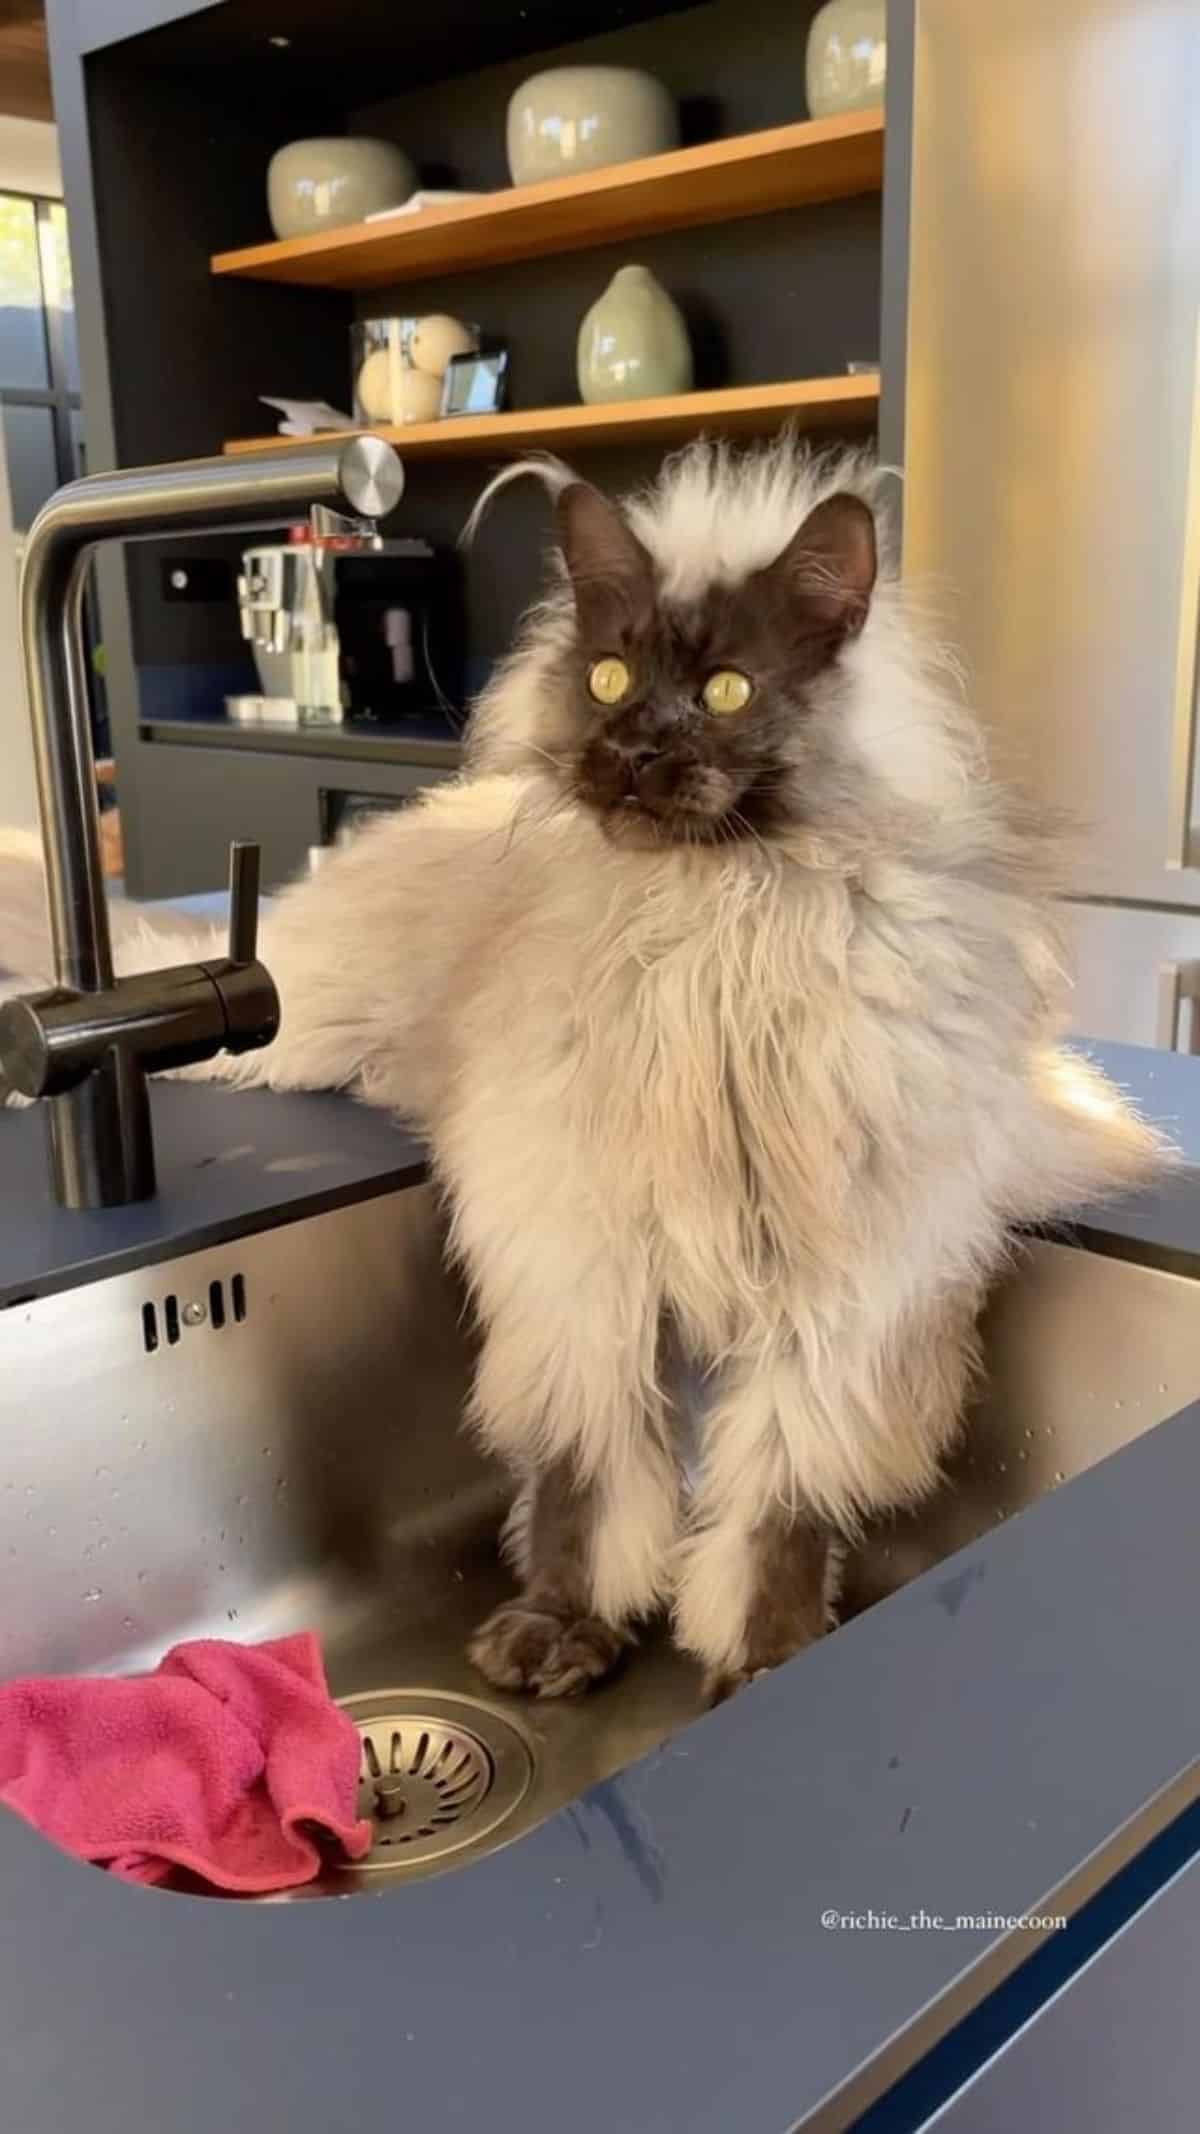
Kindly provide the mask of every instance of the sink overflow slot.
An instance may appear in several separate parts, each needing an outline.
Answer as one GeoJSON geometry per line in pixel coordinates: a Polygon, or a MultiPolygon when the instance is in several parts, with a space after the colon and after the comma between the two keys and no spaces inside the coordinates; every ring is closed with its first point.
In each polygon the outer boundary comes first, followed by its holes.
{"type": "MultiPolygon", "coordinates": [[[[224,1284],[217,1278],[208,1284],[207,1295],[185,1301],[181,1307],[177,1294],[171,1293],[163,1300],[160,1319],[159,1309],[153,1301],[146,1301],[141,1308],[142,1341],[145,1352],[150,1355],[158,1350],[163,1339],[172,1347],[178,1344],[184,1327],[195,1330],[209,1323],[214,1331],[225,1329],[229,1318],[224,1284]]],[[[244,1276],[239,1273],[232,1276],[229,1286],[229,1302],[234,1323],[244,1323],[247,1316],[246,1286],[244,1276]]]]}

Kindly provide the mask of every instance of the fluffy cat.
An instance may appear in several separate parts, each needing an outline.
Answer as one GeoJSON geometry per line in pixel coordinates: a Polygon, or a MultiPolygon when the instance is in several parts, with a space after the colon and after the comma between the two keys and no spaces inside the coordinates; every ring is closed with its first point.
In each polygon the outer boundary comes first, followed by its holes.
{"type": "MultiPolygon", "coordinates": [[[[554,495],[560,552],[549,591],[474,711],[467,775],[362,832],[271,911],[263,946],[284,1000],[284,1029],[271,1051],[203,1069],[237,1084],[346,1089],[417,1121],[428,1137],[484,1332],[473,1423],[512,1467],[519,1492],[511,1533],[522,1590],[475,1634],[473,1661],[494,1684],[557,1696],[604,1676],[641,1620],[663,1605],[718,1696],[818,1635],[826,1620],[831,1546],[873,1514],[932,1488],[976,1366],[975,1315],[1013,1229],[1138,1180],[1155,1160],[1155,1141],[1100,1076],[1056,1049],[1059,958],[1052,912],[1054,841],[988,773],[978,733],[908,622],[894,572],[877,570],[876,474],[865,460],[816,461],[787,438],[745,456],[701,443],[668,462],[655,486],[617,506],[555,461],[536,467],[554,495]],[[667,1361],[676,1348],[707,1376],[709,1395],[694,1491],[685,1489],[667,1361]]],[[[122,923],[121,965],[163,957],[152,932],[122,923]]]]}

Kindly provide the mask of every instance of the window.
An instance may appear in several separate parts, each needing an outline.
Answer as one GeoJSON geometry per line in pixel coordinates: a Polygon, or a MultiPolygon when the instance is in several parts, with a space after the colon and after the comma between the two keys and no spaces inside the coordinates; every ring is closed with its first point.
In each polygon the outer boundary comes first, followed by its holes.
{"type": "Polygon", "coordinates": [[[60,202],[16,193],[0,193],[0,417],[4,427],[15,528],[22,534],[53,490],[83,470],[83,456],[78,348],[65,210],[60,202]]]}

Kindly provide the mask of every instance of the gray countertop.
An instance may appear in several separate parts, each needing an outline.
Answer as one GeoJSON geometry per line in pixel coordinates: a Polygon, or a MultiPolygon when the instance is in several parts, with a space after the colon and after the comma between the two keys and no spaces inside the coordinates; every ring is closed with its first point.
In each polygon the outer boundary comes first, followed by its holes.
{"type": "MultiPolygon", "coordinates": [[[[779,2134],[798,2125],[841,2126],[1030,1949],[1030,1937],[989,1930],[906,1932],[824,1926],[821,1915],[1068,1912],[1200,1791],[1200,1716],[1190,1694],[1200,1577],[1194,1522],[1200,1479],[1200,1405],[1158,1427],[896,1595],[521,1840],[459,1873],[350,1902],[252,1906],[165,1896],[119,1884],[52,1851],[13,1817],[0,1817],[0,2094],[13,2134],[257,2128],[260,2134],[322,2134],[403,2118],[430,2129],[486,2126],[558,2134],[779,2134]]],[[[1200,1064],[1105,1048],[1101,1056],[1200,1162],[1200,1064]]],[[[303,1099],[318,1148],[368,1127],[381,1167],[399,1146],[370,1115],[303,1099]]],[[[1200,1203],[1184,1194],[1102,1222],[1170,1226],[1172,1250],[1200,1249],[1200,1203]]],[[[273,1220],[261,1181],[251,1193],[232,1162],[213,1221],[273,1220]]],[[[365,1143],[324,1186],[339,1193],[381,1189],[365,1143]]],[[[184,1215],[160,1213],[179,1250],[192,1234],[184,1215]]],[[[0,1122],[0,1149],[33,1130],[12,1117],[0,1122]]],[[[245,1106],[220,1092],[178,1091],[178,1097],[245,1106]]],[[[265,1119],[227,1145],[270,1133],[265,1119]]]]}
{"type": "Polygon", "coordinates": [[[389,1116],[334,1096],[233,1092],[219,1086],[156,1081],[151,1086],[159,1192],[153,1200],[96,1214],[60,1210],[49,1198],[45,1124],[39,1108],[0,1111],[0,1307],[112,1274],[417,1182],[426,1172],[421,1145],[389,1116]]]}
{"type": "Polygon", "coordinates": [[[402,763],[453,771],[461,766],[462,744],[436,717],[421,721],[290,727],[267,722],[239,723],[219,714],[209,717],[152,718],[139,724],[141,739],[165,746],[215,747],[312,756],[345,761],[402,763]]]}

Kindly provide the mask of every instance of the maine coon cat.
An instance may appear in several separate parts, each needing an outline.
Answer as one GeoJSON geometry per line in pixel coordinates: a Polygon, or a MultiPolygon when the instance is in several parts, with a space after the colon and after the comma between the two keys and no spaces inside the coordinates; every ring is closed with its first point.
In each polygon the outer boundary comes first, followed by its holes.
{"type": "MultiPolygon", "coordinates": [[[[1100,1076],[1055,1048],[1059,960],[1051,907],[1055,854],[1033,818],[989,777],[978,733],[908,623],[895,575],[877,566],[876,477],[865,461],[818,462],[787,439],[745,456],[702,444],[669,461],[656,485],[618,506],[553,461],[538,468],[554,496],[559,551],[549,590],[473,714],[467,775],[358,835],[272,911],[263,949],[284,1001],[283,1031],[271,1051],[198,1071],[285,1088],[343,1088],[413,1118],[426,1131],[483,1332],[472,1419],[517,1482],[511,1539],[521,1591],[478,1629],[471,1655],[492,1683],[553,1697],[611,1670],[639,1621],[664,1605],[717,1695],[793,1653],[826,1624],[831,1545],[873,1514],[929,1491],[958,1425],[976,1360],[975,1315],[1014,1228],[1138,1179],[1155,1144],[1100,1076]],[[710,1392],[694,1489],[684,1485],[668,1361],[679,1349],[706,1375],[710,1392]]],[[[125,966],[165,959],[152,931],[136,925],[118,945],[125,966]]]]}

